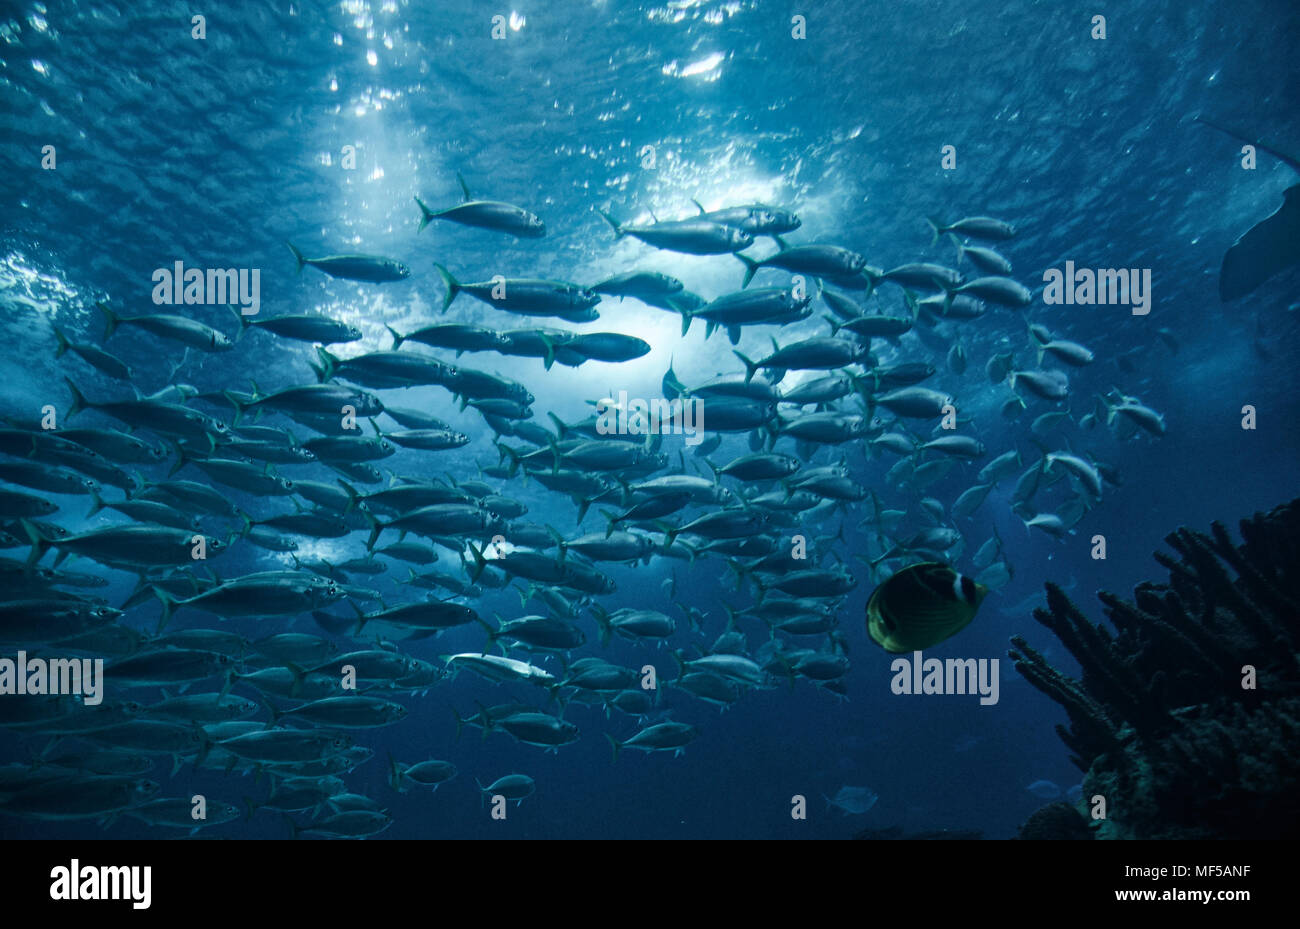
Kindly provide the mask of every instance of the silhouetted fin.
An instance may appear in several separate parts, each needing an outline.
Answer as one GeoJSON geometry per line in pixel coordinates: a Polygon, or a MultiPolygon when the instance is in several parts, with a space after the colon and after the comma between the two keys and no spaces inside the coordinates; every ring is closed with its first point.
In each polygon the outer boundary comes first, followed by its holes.
{"type": "Polygon", "coordinates": [[[1252,139],[1245,135],[1211,121],[1201,116],[1195,116],[1195,120],[1228,136],[1272,155],[1286,164],[1300,174],[1300,160],[1289,155],[1262,142],[1252,139]]]}
{"type": "Polygon", "coordinates": [[[1266,219],[1252,227],[1231,246],[1225,255],[1221,271],[1219,288],[1221,300],[1227,302],[1247,295],[1271,277],[1295,265],[1300,264],[1300,185],[1286,189],[1282,206],[1266,219]]]}
{"type": "MultiPolygon", "coordinates": [[[[1230,302],[1250,293],[1274,275],[1300,263],[1300,185],[1289,187],[1284,193],[1284,202],[1275,212],[1239,237],[1226,253],[1222,264],[1219,286],[1221,301],[1230,302]]],[[[1300,161],[1272,147],[1198,116],[1196,120],[1224,134],[1273,155],[1300,174],[1300,161]]]]}

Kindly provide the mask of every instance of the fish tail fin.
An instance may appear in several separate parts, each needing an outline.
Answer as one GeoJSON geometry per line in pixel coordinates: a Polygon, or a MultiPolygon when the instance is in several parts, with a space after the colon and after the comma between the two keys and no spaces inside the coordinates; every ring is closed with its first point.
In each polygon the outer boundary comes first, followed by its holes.
{"type": "Polygon", "coordinates": [[[284,666],[291,672],[293,679],[289,695],[296,698],[301,692],[307,673],[302,667],[295,663],[291,662],[286,662],[284,666]]]}
{"type": "Polygon", "coordinates": [[[158,599],[162,609],[159,623],[155,634],[160,634],[169,622],[176,608],[176,600],[168,593],[157,586],[151,585],[150,589],[158,599]]]}
{"type": "Polygon", "coordinates": [[[482,733],[482,739],[485,741],[493,727],[491,717],[488,712],[487,708],[482,702],[475,700],[476,705],[480,708],[477,715],[482,733]]]}
{"type": "MultiPolygon", "coordinates": [[[[728,565],[736,577],[736,587],[737,591],[742,589],[743,582],[751,577],[751,570],[736,559],[726,559],[728,565]]],[[[731,625],[727,626],[730,630],[731,625]]]]}
{"type": "Polygon", "coordinates": [[[1107,413],[1106,423],[1108,426],[1112,424],[1115,418],[1118,405],[1111,402],[1111,400],[1106,395],[1097,394],[1097,399],[1101,400],[1102,404],[1106,407],[1107,413]]]}
{"type": "MultiPolygon", "coordinates": [[[[194,770],[198,770],[199,766],[206,760],[212,749],[213,743],[203,728],[196,723],[193,727],[199,737],[200,743],[200,747],[194,759],[194,770]]],[[[179,770],[182,759],[178,754],[175,758],[175,762],[173,770],[173,776],[179,770]]]]}
{"type": "Polygon", "coordinates": [[[393,755],[390,750],[387,754],[389,765],[389,783],[393,790],[400,792],[401,770],[393,755]]]}
{"type": "Polygon", "coordinates": [[[321,368],[319,374],[320,383],[323,383],[332,379],[340,360],[322,346],[317,346],[316,351],[321,363],[321,368]]]}
{"type": "Polygon", "coordinates": [[[352,638],[359,638],[366,624],[370,618],[353,599],[349,598],[348,602],[357,616],[357,624],[352,634],[352,638]]]}
{"type": "Polygon", "coordinates": [[[462,191],[463,197],[463,202],[470,202],[473,198],[465,181],[461,172],[457,171],[456,177],[462,191]]]}
{"type": "Polygon", "coordinates": [[[102,301],[97,301],[96,305],[106,317],[106,327],[103,339],[107,340],[116,330],[122,319],[102,301]]]}
{"type": "Polygon", "coordinates": [[[422,214],[417,233],[423,230],[436,215],[433,211],[428,208],[418,196],[413,198],[421,210],[422,214]]]}
{"type": "Polygon", "coordinates": [[[87,518],[96,514],[106,506],[105,502],[97,490],[92,488],[90,492],[92,499],[92,504],[86,515],[87,518]]]}
{"type": "Polygon", "coordinates": [[[758,262],[746,256],[737,253],[733,253],[737,259],[743,263],[746,269],[742,286],[742,290],[748,287],[760,266],[758,262]]]}
{"type": "Polygon", "coordinates": [[[85,409],[94,406],[86,398],[75,384],[70,378],[65,377],[64,379],[73,396],[73,400],[72,404],[69,408],[66,418],[70,419],[79,412],[85,409]]]}
{"type": "Polygon", "coordinates": [[[823,318],[828,321],[831,327],[832,336],[836,336],[843,327],[837,319],[829,314],[823,314],[823,318]]]}
{"type": "Polygon", "coordinates": [[[55,358],[61,358],[70,348],[71,344],[59,327],[53,326],[53,330],[57,343],[55,358]]]}
{"type": "Polygon", "coordinates": [[[168,472],[168,477],[171,477],[188,464],[196,460],[192,456],[187,453],[187,449],[178,442],[172,444],[175,450],[175,461],[168,472]]]}
{"type": "Polygon", "coordinates": [[[590,610],[597,622],[600,632],[600,639],[602,648],[608,647],[612,631],[612,626],[609,614],[604,608],[597,604],[592,604],[590,610]]]}
{"type": "Polygon", "coordinates": [[[500,455],[499,461],[508,457],[510,461],[508,468],[508,476],[512,477],[516,475],[520,467],[521,459],[518,451],[503,443],[496,442],[500,455]]]}
{"type": "Polygon", "coordinates": [[[487,567],[487,563],[482,551],[471,541],[468,545],[474,560],[475,566],[471,573],[471,583],[476,582],[487,567]]]}
{"type": "Polygon", "coordinates": [[[251,319],[236,309],[234,305],[228,305],[228,308],[238,321],[238,327],[233,338],[233,342],[238,343],[251,324],[251,319]]]}
{"type": "Polygon", "coordinates": [[[677,680],[680,680],[686,674],[687,670],[684,657],[684,652],[680,649],[675,649],[672,653],[678,667],[678,676],[677,680]]]}
{"type": "Polygon", "coordinates": [[[246,410],[247,405],[243,402],[232,392],[228,390],[223,390],[222,393],[226,400],[231,404],[235,411],[235,415],[231,426],[237,427],[240,423],[246,410]]]}
{"type": "Polygon", "coordinates": [[[266,728],[269,729],[274,727],[281,717],[287,714],[288,711],[282,711],[275,707],[263,694],[259,700],[269,713],[269,719],[266,728]]]}
{"type": "Polygon", "coordinates": [[[300,274],[307,261],[301,252],[290,242],[287,239],[285,243],[295,257],[296,263],[296,271],[300,274]]]}
{"type": "Polygon", "coordinates": [[[442,306],[442,312],[445,312],[458,294],[462,289],[461,285],[449,271],[449,270],[439,263],[435,263],[434,266],[442,280],[446,289],[442,306]]]}
{"type": "Polygon", "coordinates": [[[678,309],[682,317],[682,330],[681,334],[684,338],[689,331],[694,318],[694,314],[692,310],[684,306],[679,306],[678,309]]]}
{"type": "Polygon", "coordinates": [[[370,533],[367,540],[366,545],[368,552],[373,552],[374,546],[385,528],[374,514],[368,511],[363,511],[363,514],[367,520],[370,526],[370,533]]]}
{"type": "Polygon", "coordinates": [[[955,246],[957,250],[957,254],[955,264],[959,267],[965,255],[966,249],[960,239],[954,233],[948,232],[947,236],[955,246]]]}
{"type": "Polygon", "coordinates": [[[626,234],[621,226],[609,213],[602,209],[596,208],[596,212],[611,226],[615,234],[616,240],[623,238],[626,234]]]}
{"type": "Polygon", "coordinates": [[[610,743],[612,751],[612,763],[617,761],[619,753],[623,746],[624,745],[615,739],[606,731],[604,735],[610,743]]]}
{"type": "Polygon", "coordinates": [[[26,519],[19,519],[20,524],[30,540],[32,547],[26,563],[29,568],[39,562],[49,548],[51,540],[43,535],[35,525],[26,519]]]}
{"type": "Polygon", "coordinates": [[[930,245],[932,247],[937,244],[940,238],[946,231],[939,222],[932,217],[927,217],[926,220],[933,232],[932,239],[930,245]]]}
{"type": "Polygon", "coordinates": [[[560,419],[555,413],[548,411],[547,414],[555,424],[557,430],[557,434],[558,439],[563,440],[566,436],[569,429],[569,425],[560,419]]]}
{"type": "Polygon", "coordinates": [[[392,336],[393,340],[392,350],[398,350],[406,338],[397,332],[393,327],[386,325],[385,327],[392,336]]]}
{"type": "Polygon", "coordinates": [[[919,308],[919,304],[914,293],[905,288],[904,291],[904,301],[911,315],[914,324],[917,320],[920,312],[919,308]]]}
{"type": "MultiPolygon", "coordinates": [[[[489,653],[498,643],[498,639],[501,634],[499,630],[495,629],[485,620],[480,617],[476,616],[474,620],[484,627],[487,636],[482,651],[485,654],[489,653]]],[[[507,649],[501,645],[501,651],[504,657],[507,653],[507,649]]],[[[495,614],[499,622],[500,620],[500,614],[495,614]]]]}
{"type": "Polygon", "coordinates": [[[754,377],[758,369],[759,365],[737,350],[733,350],[733,354],[737,356],[746,367],[745,383],[748,384],[754,377]]]}

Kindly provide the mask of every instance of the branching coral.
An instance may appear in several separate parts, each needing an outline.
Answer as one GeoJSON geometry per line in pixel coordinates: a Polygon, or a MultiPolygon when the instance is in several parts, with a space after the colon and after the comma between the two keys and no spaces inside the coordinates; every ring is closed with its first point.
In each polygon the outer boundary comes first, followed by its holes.
{"type": "Polygon", "coordinates": [[[1047,583],[1047,609],[1036,609],[1033,616],[1055,634],[1083,669],[1080,681],[1062,674],[1017,635],[1010,656],[1027,681],[1065,708],[1071,725],[1056,729],[1085,776],[1083,797],[1105,799],[1105,817],[1093,821],[1098,838],[1292,838],[1300,825],[1300,687],[1300,499],[1241,522],[1242,543],[1236,546],[1217,522],[1209,535],[1182,527],[1165,538],[1179,557],[1156,553],[1156,560],[1170,571],[1169,584],[1139,584],[1130,603],[1104,591],[1097,594],[1116,633],[1089,621],[1055,584],[1047,583]]]}

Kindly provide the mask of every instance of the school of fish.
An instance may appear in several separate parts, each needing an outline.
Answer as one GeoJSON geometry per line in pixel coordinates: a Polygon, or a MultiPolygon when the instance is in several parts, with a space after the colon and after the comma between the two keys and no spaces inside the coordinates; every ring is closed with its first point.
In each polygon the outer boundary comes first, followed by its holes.
{"type": "MultiPolygon", "coordinates": [[[[1165,419],[1139,399],[1088,379],[1091,350],[1025,318],[1018,346],[979,337],[989,317],[1022,315],[1034,299],[998,249],[1017,235],[1011,222],[979,216],[932,224],[931,250],[952,257],[880,269],[846,243],[796,242],[800,217],[779,206],[724,204],[683,219],[631,224],[599,211],[617,238],[735,265],[737,291],[701,297],[666,274],[634,270],[593,284],[499,276],[494,268],[458,268],[451,259],[414,268],[386,257],[352,254],[309,257],[301,242],[288,245],[299,272],[385,287],[422,275],[442,282],[444,311],[458,299],[479,300],[479,324],[436,321],[370,346],[351,322],[320,315],[243,316],[229,334],[184,315],[126,312],[131,296],[100,304],[104,332],[55,332],[69,403],[54,427],[15,413],[0,427],[0,570],[4,576],[0,626],[6,654],[105,658],[105,699],[92,707],[74,696],[0,697],[0,726],[25,744],[33,760],[0,767],[0,815],[111,824],[121,815],[182,834],[256,815],[284,815],[294,836],[366,838],[391,826],[383,797],[351,792],[346,779],[361,764],[386,764],[392,791],[435,790],[461,773],[446,759],[373,758],[366,731],[400,725],[473,726],[520,742],[516,771],[473,770],[481,794],[520,803],[538,788],[526,771],[531,754],[604,734],[615,760],[625,751],[681,753],[700,733],[672,713],[697,701],[726,709],[757,688],[791,687],[798,678],[845,698],[849,638],[868,628],[877,645],[897,651],[948,638],[970,622],[984,592],[1006,585],[1013,569],[979,511],[1001,484],[1025,526],[1046,540],[1067,535],[1121,477],[1085,449],[1106,429],[1118,440],[1160,437],[1165,419]],[[669,447],[663,435],[608,435],[597,416],[565,423],[500,368],[628,362],[651,351],[641,338],[591,329],[603,299],[634,300],[738,344],[743,330],[772,334],[770,354],[735,354],[735,369],[706,384],[683,384],[670,366],[662,381],[664,399],[703,403],[707,435],[696,447],[669,447]],[[311,370],[281,369],[288,386],[180,383],[143,397],[112,343],[127,328],[166,351],[241,353],[243,340],[291,340],[316,346],[311,370]],[[871,620],[840,615],[850,591],[926,564],[927,591],[954,601],[923,609],[925,627],[911,630],[906,591],[872,598],[871,620]],[[652,563],[665,568],[663,611],[619,598],[617,573],[652,563]],[[532,696],[448,715],[464,672],[532,696]],[[227,772],[233,785],[196,821],[184,779],[186,767],[227,772]],[[462,421],[445,422],[402,403],[403,389],[437,386],[459,400],[462,421]],[[694,574],[735,577],[735,596],[720,609],[681,595],[694,574]],[[979,425],[991,417],[1020,420],[1024,441],[987,449],[979,425]],[[449,473],[438,454],[474,443],[483,451],[480,474],[449,473]],[[527,521],[543,498],[573,501],[571,525],[527,521]],[[438,640],[447,630],[482,632],[480,649],[447,654],[438,640]],[[133,594],[114,605],[95,595],[117,573],[138,579],[133,594]],[[614,636],[638,647],[645,660],[625,666],[601,657],[614,636]],[[299,545],[333,539],[348,555],[331,561],[298,555],[299,545]],[[261,569],[231,576],[221,566],[238,549],[261,569]],[[992,413],[962,403],[995,390],[992,413]],[[569,704],[596,706],[579,727],[569,704]],[[233,786],[236,774],[258,774],[257,787],[233,786]]],[[[463,202],[436,210],[417,198],[419,229],[447,221],[531,240],[548,235],[544,220],[516,204],[473,199],[462,179],[463,202]]],[[[869,808],[875,794],[866,793],[832,801],[853,813],[869,808]]]]}

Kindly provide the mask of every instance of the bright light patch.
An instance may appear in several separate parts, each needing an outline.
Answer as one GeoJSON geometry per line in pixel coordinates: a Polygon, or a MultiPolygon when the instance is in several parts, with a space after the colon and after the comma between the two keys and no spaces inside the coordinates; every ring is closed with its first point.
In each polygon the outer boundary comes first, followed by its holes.
{"type": "Polygon", "coordinates": [[[373,50],[368,50],[366,56],[367,63],[372,67],[377,66],[377,53],[373,50]]]}
{"type": "Polygon", "coordinates": [[[526,23],[525,17],[515,11],[512,11],[509,18],[509,25],[512,31],[520,31],[526,23]]]}
{"type": "Polygon", "coordinates": [[[54,315],[60,307],[70,306],[83,302],[81,292],[61,276],[40,271],[23,252],[11,251],[0,260],[0,291],[10,306],[21,305],[39,313],[54,315]]]}
{"type": "Polygon", "coordinates": [[[680,71],[680,77],[690,77],[702,75],[707,75],[717,69],[726,56],[721,53],[713,53],[705,58],[690,64],[680,71]]]}
{"type": "Polygon", "coordinates": [[[698,179],[696,188],[699,192],[696,197],[708,210],[757,203],[773,203],[777,200],[777,180],[740,179],[733,176],[718,177],[711,186],[706,178],[698,179]]]}

